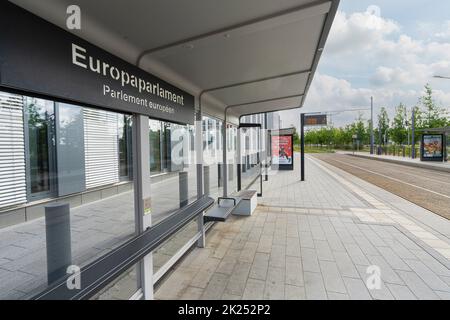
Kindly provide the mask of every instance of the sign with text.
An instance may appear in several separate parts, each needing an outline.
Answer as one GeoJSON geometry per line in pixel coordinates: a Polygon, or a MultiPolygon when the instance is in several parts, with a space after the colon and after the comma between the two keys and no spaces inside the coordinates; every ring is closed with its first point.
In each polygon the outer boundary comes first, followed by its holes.
{"type": "Polygon", "coordinates": [[[443,161],[444,153],[443,144],[444,136],[441,134],[422,134],[421,155],[421,161],[443,161]]]}
{"type": "Polygon", "coordinates": [[[43,95],[83,104],[102,107],[118,111],[143,114],[153,118],[185,124],[194,124],[194,97],[187,93],[92,44],[38,17],[7,1],[1,1],[0,6],[0,29],[2,33],[0,44],[0,86],[43,95]]]}
{"type": "Polygon", "coordinates": [[[293,152],[293,135],[275,135],[271,137],[272,164],[274,166],[278,166],[280,170],[293,170],[294,153],[293,152]]]}
{"type": "Polygon", "coordinates": [[[305,115],[305,126],[316,126],[327,125],[327,115],[305,115]]]}

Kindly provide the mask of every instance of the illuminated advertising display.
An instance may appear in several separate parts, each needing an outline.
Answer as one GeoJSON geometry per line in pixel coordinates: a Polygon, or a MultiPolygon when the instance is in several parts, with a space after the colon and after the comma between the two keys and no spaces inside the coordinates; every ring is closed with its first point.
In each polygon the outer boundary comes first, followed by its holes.
{"type": "Polygon", "coordinates": [[[293,170],[293,163],[294,159],[293,150],[293,135],[284,135],[280,136],[276,135],[271,137],[272,157],[272,166],[278,166],[280,170],[293,170]]]}
{"type": "Polygon", "coordinates": [[[443,134],[422,134],[421,157],[421,161],[443,161],[444,154],[443,149],[443,134]]]}

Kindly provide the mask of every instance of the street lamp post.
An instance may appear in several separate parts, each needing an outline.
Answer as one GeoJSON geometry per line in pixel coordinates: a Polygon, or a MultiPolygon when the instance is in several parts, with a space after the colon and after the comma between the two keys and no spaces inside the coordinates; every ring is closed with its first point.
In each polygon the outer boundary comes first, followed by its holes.
{"type": "Polygon", "coordinates": [[[411,128],[412,133],[411,134],[411,158],[414,159],[415,159],[415,109],[413,106],[412,111],[411,128]]]}
{"type": "Polygon", "coordinates": [[[373,97],[371,97],[371,116],[370,133],[371,134],[370,141],[370,154],[373,155],[374,153],[374,128],[373,124],[374,118],[373,101],[373,97]]]}
{"type": "Polygon", "coordinates": [[[382,133],[381,122],[379,119],[379,142],[378,155],[382,155],[382,133]]]}
{"type": "MultiPolygon", "coordinates": [[[[449,76],[435,75],[432,77],[439,79],[450,80],[450,77],[449,76]]],[[[445,160],[446,158],[446,154],[447,150],[445,147],[444,157],[444,161],[447,161],[445,160]]],[[[444,134],[444,138],[447,138],[446,134],[445,136],[444,134]]]]}

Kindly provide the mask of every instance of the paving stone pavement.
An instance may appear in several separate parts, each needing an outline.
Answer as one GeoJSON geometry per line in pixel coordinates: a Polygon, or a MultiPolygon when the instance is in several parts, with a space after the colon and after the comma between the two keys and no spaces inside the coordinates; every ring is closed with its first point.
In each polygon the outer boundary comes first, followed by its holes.
{"type": "Polygon", "coordinates": [[[450,247],[449,234],[450,222],[408,202],[319,161],[307,158],[307,182],[299,183],[296,173],[282,172],[269,177],[269,183],[264,183],[264,194],[255,213],[250,217],[231,216],[226,223],[217,223],[207,234],[206,248],[194,248],[164,280],[155,293],[156,299],[380,299],[450,299],[450,257],[447,252],[450,247]],[[378,270],[380,274],[380,282],[374,281],[378,270]]]}

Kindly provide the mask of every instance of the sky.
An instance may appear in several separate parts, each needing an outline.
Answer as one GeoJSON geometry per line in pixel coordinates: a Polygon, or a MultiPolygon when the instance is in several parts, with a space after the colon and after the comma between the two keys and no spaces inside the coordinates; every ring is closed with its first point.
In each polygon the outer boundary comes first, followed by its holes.
{"type": "MultiPolygon", "coordinates": [[[[424,84],[429,83],[433,89],[437,104],[450,110],[450,80],[434,79],[434,75],[450,76],[450,1],[436,0],[342,0],[331,30],[320,62],[303,108],[300,112],[337,111],[352,109],[364,109],[370,107],[370,97],[374,96],[374,109],[375,117],[381,107],[386,107],[392,121],[395,108],[400,102],[410,108],[418,104],[418,99],[423,93],[424,84]]],[[[352,122],[359,116],[357,111],[350,112],[331,112],[331,120],[334,126],[342,126],[352,122]]],[[[298,126],[291,119],[298,119],[299,109],[295,111],[285,111],[280,114],[283,127],[298,126]]],[[[363,117],[369,119],[370,111],[363,111],[363,117]]]]}

